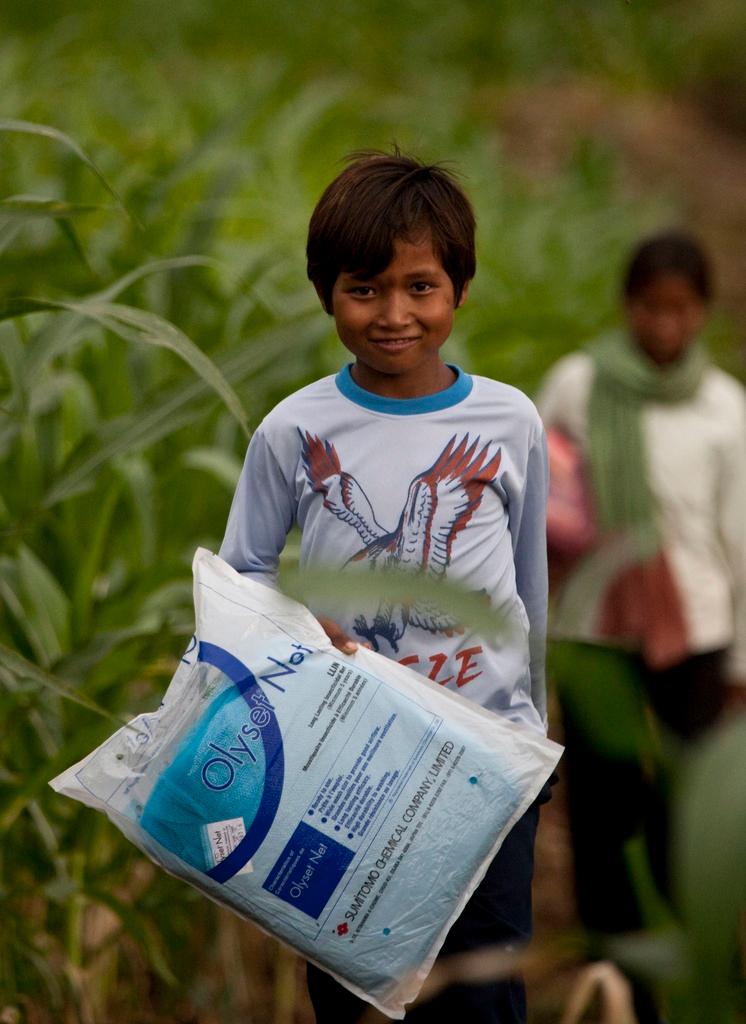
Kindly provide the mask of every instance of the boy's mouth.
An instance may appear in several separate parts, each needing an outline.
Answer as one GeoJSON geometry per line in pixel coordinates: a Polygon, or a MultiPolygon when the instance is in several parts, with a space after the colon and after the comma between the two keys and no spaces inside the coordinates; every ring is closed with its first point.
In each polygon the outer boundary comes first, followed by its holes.
{"type": "Polygon", "coordinates": [[[411,347],[419,341],[419,336],[405,336],[407,337],[383,338],[374,338],[370,339],[372,343],[385,351],[394,352],[402,351],[411,347]]]}

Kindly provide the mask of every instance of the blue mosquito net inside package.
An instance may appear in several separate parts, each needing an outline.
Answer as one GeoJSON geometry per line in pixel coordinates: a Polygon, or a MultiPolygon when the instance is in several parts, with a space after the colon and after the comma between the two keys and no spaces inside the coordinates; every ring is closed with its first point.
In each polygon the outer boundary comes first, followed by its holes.
{"type": "Polygon", "coordinates": [[[333,648],[315,618],[300,604],[236,572],[219,558],[200,548],[194,558],[196,630],[157,712],[140,716],[51,783],[55,789],[102,811],[157,864],[282,940],[392,1018],[403,1018],[405,1004],[416,997],[446,935],[511,827],[533,801],[558,760],[561,748],[537,733],[516,726],[366,648],[346,657],[333,648]]]}

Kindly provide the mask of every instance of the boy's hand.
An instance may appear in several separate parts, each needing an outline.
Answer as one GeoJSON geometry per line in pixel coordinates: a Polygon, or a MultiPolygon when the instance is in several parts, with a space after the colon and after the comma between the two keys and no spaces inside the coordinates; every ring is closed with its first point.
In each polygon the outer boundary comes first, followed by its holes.
{"type": "Polygon", "coordinates": [[[346,634],[337,622],[328,618],[324,618],[318,617],[318,621],[335,648],[346,654],[351,654],[355,653],[360,645],[346,634]]]}

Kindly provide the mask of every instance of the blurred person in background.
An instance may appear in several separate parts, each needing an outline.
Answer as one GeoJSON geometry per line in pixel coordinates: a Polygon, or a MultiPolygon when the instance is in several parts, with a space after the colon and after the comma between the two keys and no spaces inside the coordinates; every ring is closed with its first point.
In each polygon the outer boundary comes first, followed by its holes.
{"type": "MultiPolygon", "coordinates": [[[[553,585],[554,676],[562,712],[566,747],[565,763],[578,909],[585,928],[599,936],[637,930],[645,924],[639,893],[639,852],[662,893],[668,895],[665,779],[660,750],[676,756],[713,724],[729,702],[746,707],[746,394],[736,379],[712,365],[699,338],[712,299],[711,270],[701,246],[687,234],[670,232],[646,239],[632,255],[623,282],[624,329],[604,336],[590,348],[563,357],[548,374],[536,401],[548,432],[552,473],[548,519],[548,538],[553,585]]],[[[661,1020],[651,990],[634,979],[635,1008],[641,1024],[661,1020]]]]}

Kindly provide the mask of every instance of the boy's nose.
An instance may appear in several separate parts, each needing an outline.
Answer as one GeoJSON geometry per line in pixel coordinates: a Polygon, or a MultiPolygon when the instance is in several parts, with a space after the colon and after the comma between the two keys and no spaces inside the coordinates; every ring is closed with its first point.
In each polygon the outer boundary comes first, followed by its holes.
{"type": "Polygon", "coordinates": [[[403,327],[410,323],[412,319],[408,296],[397,293],[393,293],[384,298],[378,310],[377,321],[382,327],[393,328],[403,327]]]}

